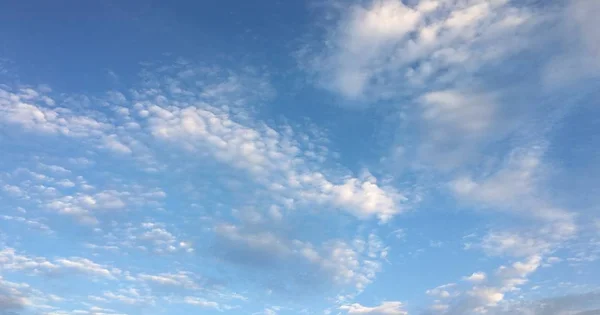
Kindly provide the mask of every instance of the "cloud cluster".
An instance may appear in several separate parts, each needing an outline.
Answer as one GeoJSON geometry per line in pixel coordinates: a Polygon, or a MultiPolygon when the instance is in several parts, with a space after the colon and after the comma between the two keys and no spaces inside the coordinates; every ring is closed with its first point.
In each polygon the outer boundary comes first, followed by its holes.
{"type": "MultiPolygon", "coordinates": [[[[595,77],[598,67],[597,4],[580,0],[566,4],[533,5],[504,0],[375,0],[337,3],[322,40],[305,45],[300,60],[317,85],[337,95],[344,106],[393,103],[401,142],[389,144],[395,164],[400,158],[411,172],[406,177],[381,180],[366,168],[359,172],[330,149],[327,133],[312,124],[265,118],[262,109],[277,96],[267,71],[246,67],[235,71],[178,60],[175,64],[144,64],[139,83],[94,96],[55,93],[47,86],[0,85],[0,132],[29,136],[50,147],[74,148],[81,159],[64,152],[60,163],[40,163],[59,150],[49,150],[27,162],[15,157],[16,168],[0,172],[0,199],[20,214],[3,214],[0,219],[48,232],[62,226],[63,214],[87,225],[75,227],[92,235],[80,242],[95,255],[88,258],[66,255],[44,258],[5,246],[0,251],[0,272],[9,275],[72,275],[90,280],[89,296],[74,294],[67,307],[44,306],[45,314],[120,314],[119,309],[166,305],[221,312],[237,309],[232,300],[250,300],[223,289],[229,285],[252,292],[266,290],[266,295],[250,302],[265,315],[287,311],[287,307],[258,303],[271,297],[300,296],[302,290],[337,301],[336,311],[345,314],[408,315],[406,304],[392,300],[370,307],[354,301],[375,280],[389,257],[389,248],[376,234],[386,228],[393,218],[405,212],[414,197],[393,184],[403,181],[421,187],[421,178],[433,179],[432,189],[449,194],[475,210],[512,215],[522,226],[488,231],[477,247],[490,257],[508,260],[495,270],[479,271],[424,292],[434,300],[430,313],[451,315],[484,314],[593,314],[599,306],[588,301],[598,298],[596,293],[526,304],[510,300],[540,267],[560,260],[549,256],[579,231],[575,211],[558,206],[545,191],[546,147],[539,144],[563,109],[535,121],[529,131],[527,113],[547,109],[537,93],[539,75],[552,86],[580,77],[595,77]],[[572,36],[571,46],[558,53],[539,50],[558,18],[572,36]],[[504,61],[520,55],[535,54],[523,77],[504,61]],[[228,275],[221,285],[205,286],[202,268],[228,275]],[[324,220],[323,229],[301,226],[300,220],[324,220]],[[124,258],[140,265],[125,267],[124,258]]],[[[0,277],[0,311],[18,311],[51,299],[23,284],[9,282],[0,277]]],[[[573,263],[598,258],[595,251],[564,259],[573,263]]],[[[393,226],[399,239],[403,230],[393,226]]]]}
{"type": "MultiPolygon", "coordinates": [[[[126,185],[119,184],[117,181],[105,189],[99,189],[86,180],[84,176],[77,175],[64,167],[56,165],[51,166],[40,164],[33,170],[26,168],[18,168],[12,171],[0,175],[0,180],[8,183],[3,185],[3,190],[12,197],[23,200],[30,206],[64,215],[72,216],[81,223],[92,224],[98,223],[97,215],[113,211],[125,211],[143,206],[152,205],[157,207],[166,195],[160,188],[148,189],[138,184],[126,185]]],[[[44,226],[29,220],[24,222],[46,230],[44,226]]]]}
{"type": "Polygon", "coordinates": [[[448,315],[461,314],[480,314],[495,310],[501,302],[505,300],[506,295],[519,289],[519,287],[527,282],[527,277],[541,266],[542,260],[540,256],[532,256],[520,261],[515,262],[510,265],[497,268],[493,275],[487,277],[482,273],[475,273],[469,277],[464,278],[473,286],[463,289],[455,284],[441,286],[428,291],[429,294],[434,296],[438,299],[429,310],[432,314],[444,314],[448,315]]]}
{"type": "Polygon", "coordinates": [[[298,202],[323,204],[344,209],[360,218],[375,216],[384,221],[403,210],[401,204],[406,198],[392,187],[380,186],[374,177],[360,178],[349,176],[331,179],[319,170],[319,166],[311,162],[311,157],[319,157],[319,153],[310,149],[303,149],[293,136],[293,131],[289,129],[283,133],[279,132],[263,123],[255,123],[257,126],[249,126],[234,120],[228,112],[207,105],[181,108],[173,106],[164,108],[153,105],[144,110],[149,113],[147,117],[150,131],[157,139],[173,143],[192,152],[210,156],[234,168],[245,171],[259,183],[275,194],[282,194],[298,202]]]}
{"type": "Polygon", "coordinates": [[[273,272],[284,265],[288,268],[292,265],[304,265],[308,274],[301,276],[310,278],[295,279],[296,285],[303,286],[308,285],[313,287],[324,280],[330,281],[339,286],[350,285],[350,293],[356,290],[361,291],[374,280],[376,275],[382,269],[382,262],[387,256],[388,248],[384,246],[377,236],[372,234],[365,239],[357,238],[351,242],[340,240],[333,240],[317,245],[297,240],[290,240],[271,232],[251,232],[237,226],[226,224],[216,226],[215,231],[219,239],[217,253],[219,257],[233,263],[245,265],[265,271],[273,272]]]}
{"type": "Polygon", "coordinates": [[[395,97],[428,86],[442,86],[464,76],[478,72],[483,65],[496,62],[527,47],[518,34],[535,25],[537,17],[533,15],[527,7],[517,7],[506,1],[465,1],[443,0],[420,1],[409,5],[402,1],[390,0],[379,0],[351,4],[348,8],[344,6],[327,37],[326,46],[315,55],[309,54],[309,69],[316,72],[320,84],[350,100],[375,100],[395,97]]]}

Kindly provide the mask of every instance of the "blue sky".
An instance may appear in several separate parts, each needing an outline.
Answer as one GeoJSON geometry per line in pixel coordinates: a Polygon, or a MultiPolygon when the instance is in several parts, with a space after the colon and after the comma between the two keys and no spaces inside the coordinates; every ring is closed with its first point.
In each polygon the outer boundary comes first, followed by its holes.
{"type": "Polygon", "coordinates": [[[78,314],[175,314],[506,315],[588,315],[600,313],[600,157],[600,42],[597,1],[424,0],[328,1],[130,1],[126,2],[26,1],[0,4],[0,314],[47,315],[78,314]]]}

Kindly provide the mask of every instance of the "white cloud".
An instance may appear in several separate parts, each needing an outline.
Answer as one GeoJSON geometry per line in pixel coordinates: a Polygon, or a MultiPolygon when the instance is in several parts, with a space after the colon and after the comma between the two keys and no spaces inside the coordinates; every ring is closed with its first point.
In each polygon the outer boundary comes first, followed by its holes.
{"type": "Polygon", "coordinates": [[[278,314],[276,310],[269,308],[267,308],[263,310],[262,314],[265,315],[276,315],[278,314]]]}
{"type": "Polygon", "coordinates": [[[84,258],[76,257],[66,258],[57,259],[56,263],[62,267],[67,270],[90,275],[103,277],[111,279],[116,279],[117,275],[121,274],[121,270],[114,268],[110,268],[104,265],[98,264],[88,259],[84,258]]]}
{"type": "Polygon", "coordinates": [[[147,292],[142,292],[134,288],[124,288],[116,291],[106,291],[102,293],[102,296],[89,296],[88,298],[93,301],[101,302],[105,302],[109,301],[122,303],[132,305],[155,305],[156,301],[156,297],[146,293],[147,292]]]}
{"type": "Polygon", "coordinates": [[[25,284],[16,283],[8,281],[0,277],[0,312],[6,312],[23,309],[29,302],[24,292],[23,291],[29,287],[25,284]]]}
{"type": "Polygon", "coordinates": [[[49,312],[44,313],[44,315],[69,315],[73,314],[92,315],[125,315],[127,314],[117,312],[117,311],[111,309],[98,307],[96,306],[92,306],[87,309],[78,309],[69,311],[57,310],[56,310],[49,312]]]}
{"type": "Polygon", "coordinates": [[[169,230],[166,224],[157,222],[145,222],[136,225],[129,223],[119,224],[114,221],[108,233],[103,235],[101,240],[93,244],[87,244],[87,248],[117,251],[122,250],[127,251],[133,249],[152,252],[158,254],[174,254],[183,251],[190,253],[194,252],[193,244],[180,238],[175,232],[169,230]]]}
{"type": "Polygon", "coordinates": [[[18,187],[13,185],[4,185],[3,188],[4,191],[14,196],[19,197],[23,195],[23,191],[18,187]]]}
{"type": "Polygon", "coordinates": [[[487,253],[493,255],[508,255],[518,257],[525,257],[538,254],[545,254],[549,252],[553,244],[542,236],[528,235],[515,232],[504,231],[502,232],[491,232],[485,236],[481,244],[482,249],[487,253]]]}
{"type": "MultiPolygon", "coordinates": [[[[259,91],[239,85],[239,79],[229,78],[227,84],[204,84],[199,88],[189,89],[184,82],[190,76],[197,76],[198,69],[191,67],[173,77],[167,76],[158,78],[146,72],[148,85],[131,92],[132,109],[140,114],[139,119],[131,116],[117,117],[86,107],[80,113],[58,106],[49,107],[40,102],[41,92],[32,90],[32,95],[26,97],[20,94],[2,90],[0,106],[7,113],[3,117],[5,123],[16,124],[26,129],[47,133],[79,138],[96,148],[104,148],[119,153],[131,154],[148,171],[155,171],[163,167],[154,159],[156,154],[149,147],[156,147],[155,139],[161,140],[161,144],[173,143],[185,149],[208,156],[234,168],[244,170],[257,182],[276,195],[282,195],[293,203],[322,204],[334,208],[340,208],[360,218],[378,217],[381,221],[386,221],[403,210],[402,204],[407,198],[393,187],[379,184],[374,176],[355,177],[349,172],[334,176],[326,171],[327,149],[306,135],[296,132],[289,126],[283,126],[277,130],[258,120],[253,119],[252,109],[239,107],[259,91]],[[233,103],[223,107],[225,100],[233,103]],[[201,101],[194,101],[197,96],[201,101]],[[198,89],[203,91],[198,95],[198,89]]],[[[71,203],[75,198],[59,200],[54,203],[62,212],[78,216],[85,222],[94,222],[94,218],[80,205],[71,203]]],[[[84,103],[99,103],[109,107],[115,100],[92,99],[85,98],[84,103]]],[[[65,106],[74,101],[65,96],[65,106]]]]}
{"type": "Polygon", "coordinates": [[[194,279],[192,274],[185,272],[179,272],[175,273],[163,273],[154,275],[152,274],[142,274],[138,275],[138,279],[156,284],[167,286],[172,286],[193,289],[198,288],[198,285],[194,279]]]}
{"type": "Polygon", "coordinates": [[[598,36],[595,31],[600,27],[600,22],[595,18],[600,12],[600,5],[595,1],[577,0],[567,2],[565,9],[561,13],[560,22],[557,28],[557,32],[561,40],[562,53],[551,60],[547,65],[544,72],[544,80],[549,88],[555,88],[562,85],[572,83],[582,79],[597,78],[600,70],[600,44],[598,44],[598,36]]]}
{"type": "MultiPolygon", "coordinates": [[[[523,150],[515,149],[501,165],[481,178],[473,178],[469,176],[460,177],[450,182],[450,188],[457,197],[485,209],[491,209],[505,211],[522,217],[536,220],[544,224],[543,228],[537,230],[538,237],[545,236],[551,241],[565,240],[574,235],[578,229],[575,223],[575,214],[566,210],[553,206],[551,201],[541,193],[541,181],[544,177],[545,166],[542,160],[543,149],[538,146],[523,150]]],[[[519,245],[527,246],[527,243],[519,245]]]]}
{"type": "Polygon", "coordinates": [[[204,298],[195,297],[191,296],[186,296],[183,301],[185,303],[191,305],[197,306],[203,308],[214,309],[219,311],[230,310],[234,308],[236,308],[235,307],[225,304],[221,304],[217,302],[204,299],[204,298]]]}
{"type": "MultiPolygon", "coordinates": [[[[435,312],[447,315],[478,314],[487,313],[495,309],[501,302],[505,301],[506,294],[518,290],[518,288],[527,282],[527,278],[541,266],[542,260],[541,256],[534,255],[507,266],[501,266],[494,272],[493,276],[487,277],[477,276],[478,280],[473,282],[473,286],[465,291],[458,291],[450,297],[456,300],[442,304],[438,301],[431,310],[435,312]]],[[[436,292],[442,292],[442,289],[436,292]]]]}
{"type": "Polygon", "coordinates": [[[49,227],[49,226],[37,219],[30,219],[23,217],[17,216],[1,215],[0,219],[24,224],[29,227],[36,230],[51,234],[55,232],[49,227]]]}
{"type": "Polygon", "coordinates": [[[71,110],[64,108],[50,108],[38,106],[29,102],[39,101],[37,93],[29,88],[29,94],[23,93],[12,93],[6,90],[0,89],[0,116],[3,122],[22,126],[23,128],[37,132],[51,134],[60,134],[73,137],[81,137],[96,136],[101,134],[111,126],[89,117],[75,114],[71,110]]]}
{"type": "Polygon", "coordinates": [[[427,93],[420,97],[423,108],[423,116],[424,120],[430,122],[435,126],[442,127],[445,131],[452,130],[462,133],[466,136],[483,132],[491,126],[494,122],[495,106],[494,101],[490,95],[483,95],[472,93],[467,93],[455,90],[441,90],[427,93]]]}
{"type": "Polygon", "coordinates": [[[232,225],[221,225],[216,228],[216,233],[220,239],[218,252],[220,256],[235,263],[259,266],[273,270],[279,269],[281,265],[288,266],[292,263],[305,262],[310,265],[310,272],[316,274],[318,278],[337,285],[350,286],[351,291],[361,291],[375,279],[376,275],[381,269],[381,261],[387,257],[388,248],[384,246],[377,236],[371,234],[366,240],[359,238],[350,243],[340,240],[329,240],[318,246],[297,240],[289,240],[270,232],[263,232],[251,233],[232,225]]]}
{"type": "Polygon", "coordinates": [[[437,170],[448,171],[458,169],[477,156],[480,146],[487,141],[491,133],[498,133],[498,129],[502,119],[498,113],[499,107],[493,94],[470,89],[446,89],[427,92],[420,96],[416,102],[420,105],[415,115],[419,115],[419,122],[413,127],[421,133],[418,143],[415,147],[417,162],[411,162],[420,167],[434,166],[437,170]]]}
{"type": "Polygon", "coordinates": [[[37,208],[51,211],[60,214],[72,216],[80,222],[88,224],[94,224],[99,223],[96,215],[111,211],[121,211],[146,205],[159,205],[161,200],[167,196],[161,189],[148,189],[140,185],[124,185],[115,180],[115,184],[111,185],[113,189],[97,189],[88,183],[84,177],[78,176],[69,170],[58,166],[49,167],[41,164],[38,170],[43,170],[56,174],[57,178],[23,168],[18,168],[7,176],[13,182],[3,188],[12,196],[25,199],[37,208]]]}
{"type": "Polygon", "coordinates": [[[60,267],[58,265],[49,261],[45,258],[41,257],[32,257],[25,255],[18,254],[14,248],[6,248],[0,250],[0,269],[4,270],[13,271],[30,271],[34,273],[43,272],[50,272],[58,269],[60,267]]]}
{"type": "Polygon", "coordinates": [[[464,280],[475,283],[484,281],[487,277],[485,273],[483,272],[476,272],[467,277],[464,277],[464,280]]]}
{"type": "Polygon", "coordinates": [[[342,305],[339,309],[346,312],[346,314],[351,315],[358,315],[362,314],[373,315],[408,315],[408,312],[405,311],[401,302],[391,301],[387,301],[377,306],[371,307],[364,306],[360,304],[356,303],[348,305],[342,305]]]}
{"type": "Polygon", "coordinates": [[[487,313],[491,315],[594,315],[600,313],[600,293],[596,292],[589,292],[569,295],[557,296],[535,301],[513,301],[505,306],[492,309],[487,313]]]}
{"type": "Polygon", "coordinates": [[[103,138],[103,146],[108,149],[118,153],[126,154],[130,154],[132,153],[132,149],[127,146],[120,141],[117,136],[113,134],[114,135],[109,135],[103,138]]]}
{"type": "Polygon", "coordinates": [[[341,46],[338,55],[333,56],[330,62],[334,64],[335,72],[331,88],[352,99],[360,98],[375,73],[370,73],[370,68],[377,65],[377,59],[383,51],[396,41],[403,38],[409,32],[413,30],[420,18],[420,13],[406,6],[401,1],[377,1],[369,8],[354,6],[350,11],[347,21],[342,22],[340,29],[344,30],[339,45],[341,46]]]}
{"type": "Polygon", "coordinates": [[[456,285],[455,283],[452,283],[448,284],[442,285],[432,289],[426,291],[426,294],[432,296],[443,299],[455,296],[455,293],[451,292],[456,285]]]}
{"type": "Polygon", "coordinates": [[[254,128],[233,120],[229,113],[211,107],[161,108],[154,106],[149,108],[150,115],[148,119],[153,135],[160,139],[176,143],[186,149],[210,155],[218,160],[235,168],[244,170],[258,182],[278,194],[284,193],[293,198],[298,198],[304,202],[323,203],[343,208],[361,219],[376,216],[385,221],[402,211],[401,203],[406,198],[391,187],[379,186],[375,178],[371,176],[361,179],[349,176],[344,178],[330,179],[318,169],[318,166],[303,158],[308,152],[302,150],[296,140],[265,125],[260,123],[254,128]]]}
{"type": "Polygon", "coordinates": [[[31,256],[20,254],[13,248],[6,248],[0,251],[0,270],[15,272],[21,271],[34,274],[73,274],[73,273],[111,279],[115,280],[123,272],[119,269],[96,263],[86,258],[79,257],[63,258],[59,258],[52,260],[42,257],[31,256]]]}
{"type": "Polygon", "coordinates": [[[452,190],[460,197],[464,197],[491,204],[497,203],[501,205],[506,203],[511,204],[533,193],[539,176],[537,172],[539,172],[541,161],[540,148],[533,148],[532,150],[522,151],[516,151],[510,155],[503,165],[494,173],[479,181],[475,180],[470,177],[462,177],[457,179],[451,183],[452,190]]]}
{"type": "Polygon", "coordinates": [[[500,60],[512,53],[527,48],[514,30],[526,31],[528,25],[534,25],[536,21],[527,8],[514,6],[508,1],[420,1],[417,5],[395,0],[371,1],[341,5],[338,11],[340,18],[333,21],[334,25],[327,24],[329,31],[323,47],[314,48],[309,44],[307,60],[309,71],[316,72],[319,84],[351,100],[374,100],[383,99],[420,89],[426,82],[430,86],[437,84],[453,82],[456,78],[468,81],[470,74],[476,72],[482,65],[500,60]],[[313,48],[318,53],[310,54],[313,48]]]}

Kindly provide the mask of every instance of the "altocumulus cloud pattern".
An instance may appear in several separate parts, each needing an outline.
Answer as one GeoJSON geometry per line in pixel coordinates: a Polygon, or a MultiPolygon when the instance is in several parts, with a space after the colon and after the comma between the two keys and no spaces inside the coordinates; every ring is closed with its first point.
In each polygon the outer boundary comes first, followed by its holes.
{"type": "Polygon", "coordinates": [[[281,314],[396,315],[600,315],[600,3],[595,0],[514,1],[510,0],[220,1],[28,1],[0,3],[0,314],[36,315],[281,314]]]}

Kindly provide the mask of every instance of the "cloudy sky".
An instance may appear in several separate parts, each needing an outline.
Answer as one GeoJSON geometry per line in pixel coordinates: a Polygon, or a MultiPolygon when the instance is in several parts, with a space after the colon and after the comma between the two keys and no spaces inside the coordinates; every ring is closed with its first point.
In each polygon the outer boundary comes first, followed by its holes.
{"type": "Polygon", "coordinates": [[[600,19],[600,0],[474,0],[176,1],[68,1],[3,1],[0,5],[0,315],[310,314],[369,315],[600,315],[600,19]]]}

